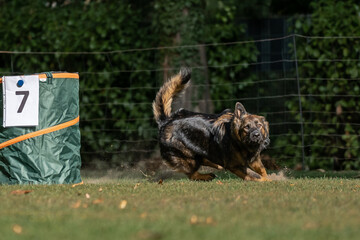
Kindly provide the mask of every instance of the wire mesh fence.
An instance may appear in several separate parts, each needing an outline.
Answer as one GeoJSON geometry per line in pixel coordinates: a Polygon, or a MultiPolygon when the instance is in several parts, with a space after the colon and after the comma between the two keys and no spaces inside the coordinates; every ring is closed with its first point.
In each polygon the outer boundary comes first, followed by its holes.
{"type": "Polygon", "coordinates": [[[271,146],[263,153],[265,161],[281,166],[304,168],[326,168],[339,169],[360,167],[360,144],[359,140],[360,126],[360,80],[359,71],[360,37],[312,37],[293,34],[285,37],[226,43],[217,43],[102,52],[24,52],[0,51],[0,59],[3,64],[1,75],[19,74],[39,72],[35,64],[46,59],[48,70],[74,71],[79,72],[81,84],[80,97],[82,144],[82,157],[85,165],[93,160],[101,160],[113,165],[121,165],[159,157],[157,141],[157,127],[152,115],[151,105],[157,91],[165,79],[178,71],[184,60],[175,66],[163,65],[164,51],[197,52],[202,48],[207,55],[224,51],[226,55],[218,57],[219,61],[196,61],[191,66],[194,78],[189,93],[184,96],[174,108],[185,107],[195,111],[220,112],[227,108],[233,109],[236,102],[241,102],[249,112],[265,116],[270,124],[271,146]],[[231,59],[231,52],[249,46],[253,46],[255,58],[231,59]],[[132,56],[133,62],[124,62],[122,58],[124,54],[132,56]],[[18,66],[27,66],[29,61],[33,64],[24,71],[18,66]]]}

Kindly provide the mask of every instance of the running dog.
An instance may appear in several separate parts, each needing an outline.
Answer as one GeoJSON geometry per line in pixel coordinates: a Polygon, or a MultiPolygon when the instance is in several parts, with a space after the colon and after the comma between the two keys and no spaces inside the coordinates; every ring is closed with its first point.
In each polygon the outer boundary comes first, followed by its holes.
{"type": "Polygon", "coordinates": [[[216,177],[213,173],[203,174],[198,172],[200,166],[207,166],[219,169],[225,168],[245,180],[262,181],[269,181],[266,171],[261,160],[260,153],[270,144],[269,133],[269,125],[264,117],[248,113],[242,104],[237,101],[234,112],[228,109],[219,114],[209,114],[193,112],[183,109],[182,108],[172,113],[171,106],[174,98],[178,96],[188,87],[191,76],[191,70],[188,68],[182,68],[178,74],[174,76],[163,85],[158,92],[152,106],[155,119],[158,125],[159,131],[159,141],[161,154],[168,164],[176,170],[185,173],[191,180],[210,181],[216,177]]]}

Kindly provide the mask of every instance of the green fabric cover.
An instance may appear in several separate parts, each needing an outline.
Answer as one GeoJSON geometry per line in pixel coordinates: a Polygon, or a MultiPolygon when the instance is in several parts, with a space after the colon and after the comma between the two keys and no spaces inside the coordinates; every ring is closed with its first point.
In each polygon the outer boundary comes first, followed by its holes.
{"type": "MultiPolygon", "coordinates": [[[[81,182],[80,171],[81,164],[80,151],[80,137],[79,122],[78,124],[53,132],[19,142],[7,147],[0,149],[0,184],[22,184],[26,183],[37,184],[69,184],[81,182]]],[[[48,77],[46,82],[39,81],[39,125],[36,127],[12,127],[4,128],[0,125],[0,143],[4,142],[22,135],[54,126],[75,119],[79,114],[79,79],[73,78],[51,78],[52,74],[47,73],[48,77]]],[[[1,109],[0,119],[1,124],[3,119],[3,114],[1,109]]],[[[3,100],[0,96],[0,106],[3,107],[3,100]]],[[[1,95],[2,97],[2,88],[0,84],[1,95]]]]}

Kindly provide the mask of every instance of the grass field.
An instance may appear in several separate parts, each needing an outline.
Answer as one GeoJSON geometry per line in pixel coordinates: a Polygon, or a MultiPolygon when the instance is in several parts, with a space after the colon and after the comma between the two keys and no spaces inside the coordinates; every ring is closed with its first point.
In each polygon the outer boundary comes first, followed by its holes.
{"type": "Polygon", "coordinates": [[[243,181],[225,173],[212,182],[192,182],[185,179],[165,179],[162,184],[142,178],[118,178],[98,181],[90,174],[83,176],[85,184],[80,186],[62,185],[30,185],[0,186],[0,239],[6,240],[17,239],[88,239],[180,239],[309,239],[360,239],[360,179],[353,178],[358,172],[350,173],[313,173],[304,178],[304,173],[294,173],[288,180],[260,183],[243,181]]]}

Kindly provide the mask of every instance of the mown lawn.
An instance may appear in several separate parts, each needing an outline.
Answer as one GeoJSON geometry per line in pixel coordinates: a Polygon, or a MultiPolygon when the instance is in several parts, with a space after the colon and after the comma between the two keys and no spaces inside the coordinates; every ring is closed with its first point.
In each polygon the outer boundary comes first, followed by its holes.
{"type": "Polygon", "coordinates": [[[165,179],[161,184],[143,179],[115,179],[96,183],[90,178],[84,178],[85,185],[74,187],[70,185],[30,185],[0,186],[0,239],[8,240],[13,239],[84,239],[88,240],[99,239],[217,239],[360,239],[360,179],[353,178],[354,174],[329,178],[320,173],[309,178],[291,178],[287,180],[261,183],[245,182],[239,179],[224,176],[211,182],[192,182],[185,179],[165,179]],[[27,190],[32,192],[17,191],[15,190],[27,190]]]}

